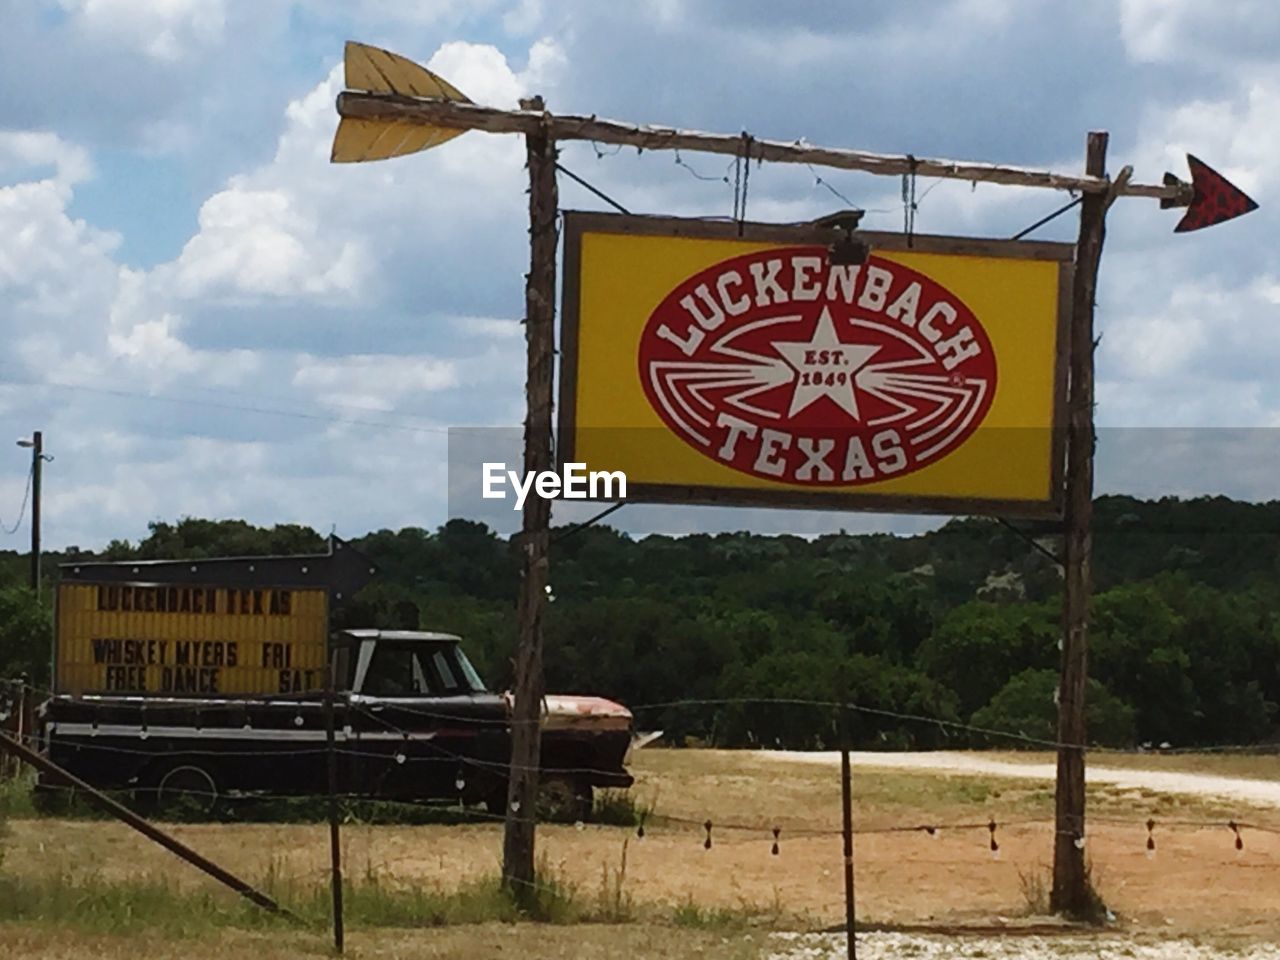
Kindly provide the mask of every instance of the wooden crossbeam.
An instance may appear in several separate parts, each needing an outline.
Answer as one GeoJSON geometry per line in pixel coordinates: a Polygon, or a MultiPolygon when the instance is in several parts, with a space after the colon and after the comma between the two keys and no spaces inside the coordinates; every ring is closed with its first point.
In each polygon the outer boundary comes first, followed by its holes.
{"type": "Polygon", "coordinates": [[[406,123],[463,130],[548,136],[553,140],[580,140],[652,150],[681,150],[706,152],[783,163],[800,163],[888,176],[907,175],[1079,192],[1153,198],[1174,206],[1190,204],[1193,196],[1192,184],[1172,178],[1168,183],[1154,184],[1114,181],[1105,176],[1071,175],[1012,166],[887,154],[751,137],[746,134],[708,133],[654,125],[641,125],[589,116],[552,114],[546,111],[498,109],[468,102],[349,90],[338,94],[337,111],[344,119],[406,123]]]}

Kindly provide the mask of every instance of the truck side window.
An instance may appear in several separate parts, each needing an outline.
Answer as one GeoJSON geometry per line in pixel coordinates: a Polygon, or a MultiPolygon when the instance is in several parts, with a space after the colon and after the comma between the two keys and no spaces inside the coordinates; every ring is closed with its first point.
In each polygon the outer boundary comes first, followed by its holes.
{"type": "Polygon", "coordinates": [[[365,679],[363,692],[372,696],[387,697],[411,697],[415,695],[413,653],[408,648],[379,644],[373,654],[365,679]]]}
{"type": "Polygon", "coordinates": [[[460,686],[443,652],[437,649],[433,654],[433,661],[438,676],[446,693],[451,693],[460,691],[460,686]]]}

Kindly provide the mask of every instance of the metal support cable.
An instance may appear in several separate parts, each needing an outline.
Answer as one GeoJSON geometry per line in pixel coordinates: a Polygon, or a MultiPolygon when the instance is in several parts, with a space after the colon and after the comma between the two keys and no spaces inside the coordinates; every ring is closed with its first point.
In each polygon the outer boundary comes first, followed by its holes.
{"type": "Polygon", "coordinates": [[[629,215],[630,211],[603,191],[593,185],[580,176],[566,168],[561,163],[556,162],[555,166],[558,171],[564,174],[584,188],[613,207],[621,213],[629,215]]]}
{"type": "Polygon", "coordinates": [[[554,544],[561,542],[583,530],[593,526],[626,505],[626,501],[618,501],[589,519],[553,536],[550,542],[554,544]]]}
{"type": "Polygon", "coordinates": [[[1011,240],[1017,240],[1022,239],[1042,226],[1050,222],[1059,216],[1067,212],[1082,202],[1083,197],[1076,197],[1076,198],[1012,236],[1011,240]]]}
{"type": "Polygon", "coordinates": [[[1043,555],[1060,567],[1064,565],[1063,560],[1028,534],[1003,517],[995,517],[996,521],[1016,535],[1035,550],[1043,555]]]}

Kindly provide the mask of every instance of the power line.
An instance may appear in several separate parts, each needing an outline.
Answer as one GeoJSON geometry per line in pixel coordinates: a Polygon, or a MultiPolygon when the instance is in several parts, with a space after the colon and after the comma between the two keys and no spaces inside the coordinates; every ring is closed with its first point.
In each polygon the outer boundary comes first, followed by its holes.
{"type": "Polygon", "coordinates": [[[35,468],[34,461],[29,469],[26,485],[26,488],[20,509],[17,517],[12,528],[5,527],[3,532],[7,535],[14,535],[19,528],[25,515],[31,491],[35,468]]]}
{"type": "Polygon", "coordinates": [[[249,405],[145,393],[120,389],[48,380],[44,381],[10,381],[28,386],[80,391],[139,401],[152,401],[306,420],[426,434],[448,434],[448,427],[433,427],[375,421],[249,405]]]}
{"type": "MultiPolygon", "coordinates": [[[[379,407],[328,400],[321,404],[309,399],[299,399],[276,393],[262,393],[231,389],[226,387],[208,386],[184,381],[182,385],[185,389],[220,397],[244,398],[251,401],[275,404],[280,403],[352,411],[358,414],[378,414],[386,412],[379,407]]],[[[82,378],[75,382],[68,381],[23,379],[19,376],[13,376],[7,382],[19,385],[61,387],[71,389],[116,389],[143,398],[167,398],[171,395],[129,391],[127,382],[100,377],[92,380],[82,378]]],[[[0,367],[21,374],[26,373],[24,368],[0,360],[0,367]]],[[[393,414],[398,417],[413,420],[424,419],[413,414],[393,414]]],[[[202,403],[197,399],[173,398],[177,402],[202,403]]]]}

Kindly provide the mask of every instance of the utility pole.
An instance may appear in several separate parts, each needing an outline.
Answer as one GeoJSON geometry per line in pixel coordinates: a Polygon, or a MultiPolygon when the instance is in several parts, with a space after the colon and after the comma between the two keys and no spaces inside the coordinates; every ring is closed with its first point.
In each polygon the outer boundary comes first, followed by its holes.
{"type": "MultiPolygon", "coordinates": [[[[1106,193],[1087,193],[1082,199],[1072,296],[1068,406],[1062,654],[1059,693],[1057,738],[1058,742],[1053,880],[1050,904],[1054,911],[1077,915],[1085,913],[1090,898],[1085,862],[1085,740],[1087,735],[1085,711],[1089,614],[1092,585],[1091,559],[1094,470],[1094,308],[1098,270],[1105,233],[1105,215],[1113,195],[1106,193]]],[[[1105,176],[1108,133],[1090,132],[1087,143],[1086,175],[1098,178],[1105,176]]]]}
{"type": "Polygon", "coordinates": [[[32,449],[31,481],[31,495],[32,505],[30,579],[31,587],[38,601],[40,592],[41,546],[41,488],[43,456],[43,440],[41,431],[35,431],[30,439],[21,439],[17,441],[17,446],[32,449]]]}
{"type": "MultiPolygon", "coordinates": [[[[508,791],[503,850],[503,882],[522,902],[531,899],[534,891],[536,803],[539,781],[541,716],[544,688],[542,623],[548,582],[550,501],[537,495],[526,498],[519,544],[523,571],[518,602],[518,645],[516,657],[508,791]]],[[[558,192],[556,178],[556,146],[547,124],[527,133],[531,259],[526,284],[526,331],[527,361],[524,472],[528,477],[551,469],[556,265],[558,235],[558,192]]],[[[520,101],[524,111],[545,111],[543,100],[538,97],[520,101]]]]}
{"type": "Polygon", "coordinates": [[[31,557],[31,572],[32,588],[38,600],[40,592],[41,544],[41,489],[43,454],[42,431],[34,431],[33,436],[32,493],[31,557]]]}

